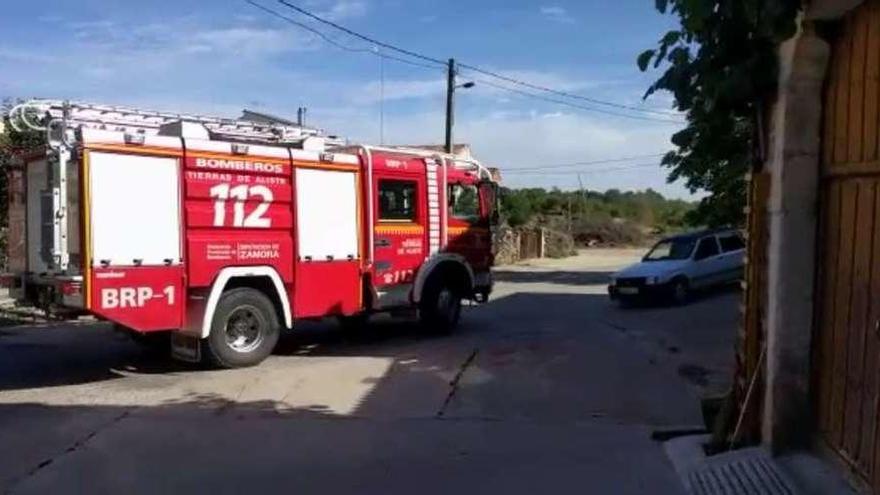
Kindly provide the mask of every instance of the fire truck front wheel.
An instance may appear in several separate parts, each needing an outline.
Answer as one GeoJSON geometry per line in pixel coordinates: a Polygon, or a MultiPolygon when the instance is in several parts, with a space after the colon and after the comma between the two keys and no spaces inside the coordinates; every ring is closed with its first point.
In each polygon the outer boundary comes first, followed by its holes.
{"type": "Polygon", "coordinates": [[[261,292],[250,288],[236,288],[226,292],[221,296],[214,314],[210,334],[205,343],[207,357],[214,365],[226,368],[237,368],[257,365],[270,355],[278,340],[280,332],[280,323],[274,306],[270,299],[261,292]]]}
{"type": "Polygon", "coordinates": [[[461,291],[457,285],[447,277],[439,276],[433,276],[427,281],[421,300],[419,310],[420,319],[423,326],[430,331],[438,333],[448,333],[456,328],[460,320],[462,305],[462,296],[461,291]]]}

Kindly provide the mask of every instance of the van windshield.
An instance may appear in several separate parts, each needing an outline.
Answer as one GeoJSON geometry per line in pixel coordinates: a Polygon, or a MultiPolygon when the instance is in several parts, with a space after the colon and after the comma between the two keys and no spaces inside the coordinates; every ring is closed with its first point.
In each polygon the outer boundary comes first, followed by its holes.
{"type": "Polygon", "coordinates": [[[684,260],[690,258],[694,248],[695,242],[693,239],[675,239],[671,240],[663,240],[656,244],[644,258],[644,261],[684,260]]]}

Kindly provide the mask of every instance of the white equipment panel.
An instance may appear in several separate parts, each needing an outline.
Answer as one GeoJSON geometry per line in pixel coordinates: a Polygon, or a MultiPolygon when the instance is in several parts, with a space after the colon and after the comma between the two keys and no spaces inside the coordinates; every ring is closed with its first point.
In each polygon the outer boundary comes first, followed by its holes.
{"type": "Polygon", "coordinates": [[[359,251],[358,247],[357,188],[356,173],[345,171],[296,169],[297,220],[299,255],[301,260],[310,259],[314,261],[357,259],[359,251]]]}
{"type": "Polygon", "coordinates": [[[180,235],[179,160],[175,158],[153,157],[95,152],[90,152],[91,231],[93,264],[98,265],[109,262],[110,266],[152,265],[179,264],[181,256],[180,235]]]}
{"type": "Polygon", "coordinates": [[[28,268],[31,272],[42,273],[49,271],[46,249],[46,243],[51,242],[52,238],[45,238],[47,234],[51,235],[51,230],[46,228],[46,223],[52,221],[52,211],[43,211],[52,206],[44,203],[52,192],[49,182],[49,164],[46,159],[28,163],[26,171],[27,175],[27,204],[26,208],[27,228],[27,244],[28,268]]]}

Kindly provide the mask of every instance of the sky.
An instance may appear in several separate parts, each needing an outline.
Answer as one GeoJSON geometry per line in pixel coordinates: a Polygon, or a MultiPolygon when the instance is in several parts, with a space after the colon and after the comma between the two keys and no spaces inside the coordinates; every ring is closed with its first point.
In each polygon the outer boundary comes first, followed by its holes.
{"type": "MultiPolygon", "coordinates": [[[[59,98],[170,111],[237,117],[243,108],[294,118],[298,107],[308,107],[308,123],[357,142],[395,144],[440,144],[444,140],[445,69],[416,66],[374,56],[377,47],[311,21],[274,0],[252,0],[322,31],[341,45],[361,51],[342,50],[311,33],[240,0],[77,0],[45,0],[38,2],[8,2],[0,22],[0,96],[59,98]]],[[[669,112],[672,99],[660,93],[643,102],[642,95],[660,71],[641,73],[635,63],[638,53],[652,46],[676,21],[655,11],[650,0],[550,0],[534,2],[505,0],[289,0],[298,5],[370,37],[442,60],[451,59],[510,77],[582,96],[669,112]]],[[[457,82],[476,81],[475,87],[457,91],[455,142],[469,142],[477,159],[502,169],[506,186],[604,189],[654,189],[670,197],[692,198],[683,184],[666,184],[666,172],[654,157],[614,163],[555,168],[525,174],[514,169],[661,154],[672,149],[668,139],[682,124],[626,118],[526,97],[481,82],[506,83],[462,70],[457,82]]],[[[581,106],[595,106],[583,101],[567,100],[581,106]]]]}

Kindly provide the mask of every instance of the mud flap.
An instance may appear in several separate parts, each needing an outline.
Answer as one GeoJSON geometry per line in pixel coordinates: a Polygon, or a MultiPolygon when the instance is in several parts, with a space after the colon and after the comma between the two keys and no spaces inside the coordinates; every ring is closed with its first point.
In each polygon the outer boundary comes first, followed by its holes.
{"type": "Polygon", "coordinates": [[[171,352],[173,358],[186,362],[197,363],[201,362],[201,341],[196,337],[178,332],[174,332],[171,338],[171,352]]]}

